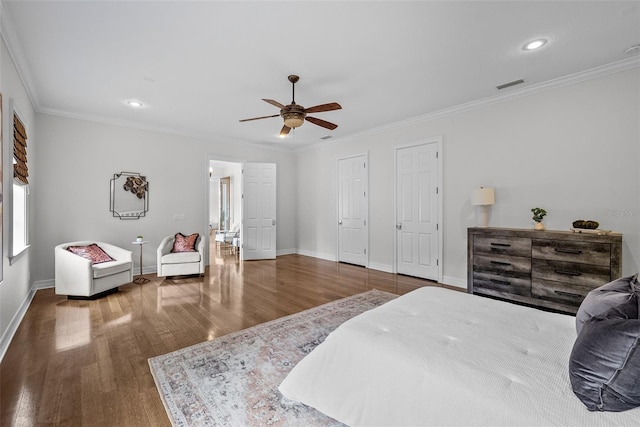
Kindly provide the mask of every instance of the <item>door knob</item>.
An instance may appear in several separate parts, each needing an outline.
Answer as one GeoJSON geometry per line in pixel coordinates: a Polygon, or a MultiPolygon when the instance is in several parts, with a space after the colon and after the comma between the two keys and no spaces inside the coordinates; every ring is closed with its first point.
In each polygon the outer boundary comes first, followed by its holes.
{"type": "Polygon", "coordinates": [[[396,225],[396,229],[398,230],[402,230],[402,223],[397,223],[396,225]]]}
{"type": "Polygon", "coordinates": [[[342,225],[342,220],[339,220],[338,223],[340,225],[342,225]]]}

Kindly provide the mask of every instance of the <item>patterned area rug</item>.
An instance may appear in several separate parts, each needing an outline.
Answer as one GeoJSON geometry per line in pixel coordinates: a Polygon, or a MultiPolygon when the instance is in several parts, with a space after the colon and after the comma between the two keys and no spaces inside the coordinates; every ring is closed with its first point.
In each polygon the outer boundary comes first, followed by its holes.
{"type": "Polygon", "coordinates": [[[292,315],[284,317],[170,353],[149,359],[150,368],[170,420],[174,426],[321,426],[337,426],[342,424],[305,405],[295,403],[283,397],[277,388],[295,364],[322,342],[336,328],[345,321],[361,313],[394,299],[396,295],[376,290],[366,292],[329,303],[292,315]]]}

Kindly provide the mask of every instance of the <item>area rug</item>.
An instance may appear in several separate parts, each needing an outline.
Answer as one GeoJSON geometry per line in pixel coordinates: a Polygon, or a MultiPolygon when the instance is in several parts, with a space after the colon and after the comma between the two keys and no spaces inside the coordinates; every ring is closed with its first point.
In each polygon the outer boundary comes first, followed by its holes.
{"type": "Polygon", "coordinates": [[[376,290],[372,290],[230,334],[222,337],[149,359],[152,374],[170,420],[174,426],[335,426],[342,424],[305,405],[293,402],[283,397],[278,390],[278,386],[297,362],[323,342],[327,335],[345,321],[357,315],[394,299],[396,295],[376,290]]]}

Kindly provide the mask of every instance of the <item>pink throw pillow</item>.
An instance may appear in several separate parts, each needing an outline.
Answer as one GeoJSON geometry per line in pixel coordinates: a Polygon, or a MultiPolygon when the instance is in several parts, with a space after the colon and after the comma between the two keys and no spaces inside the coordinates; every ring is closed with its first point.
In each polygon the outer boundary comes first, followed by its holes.
{"type": "Polygon", "coordinates": [[[104,250],[94,243],[87,246],[73,246],[67,247],[67,250],[86,259],[90,260],[94,264],[103,263],[105,262],[114,261],[104,250]]]}
{"type": "Polygon", "coordinates": [[[175,236],[175,240],[171,252],[194,252],[196,251],[195,247],[199,234],[195,233],[185,237],[182,233],[177,233],[175,236]]]}

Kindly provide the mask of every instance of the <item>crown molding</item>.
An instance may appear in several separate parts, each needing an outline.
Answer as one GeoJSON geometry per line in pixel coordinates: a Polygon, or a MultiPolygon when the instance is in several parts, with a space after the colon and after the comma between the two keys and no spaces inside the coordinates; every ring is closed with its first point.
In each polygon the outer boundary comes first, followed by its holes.
{"type": "Polygon", "coordinates": [[[640,67],[640,56],[635,57],[615,62],[584,71],[528,86],[502,94],[498,94],[490,97],[439,110],[434,112],[387,124],[348,136],[329,141],[325,143],[318,143],[294,150],[298,153],[323,146],[348,142],[361,137],[380,134],[395,129],[420,124],[435,119],[453,115],[528,96],[537,94],[594,79],[640,67]]]}
{"type": "Polygon", "coordinates": [[[198,132],[186,131],[173,128],[166,128],[150,125],[141,124],[140,122],[130,121],[120,119],[106,118],[102,116],[94,115],[77,114],[62,110],[42,108],[36,111],[38,113],[78,120],[87,121],[106,125],[115,126],[144,131],[208,141],[213,141],[228,144],[244,145],[248,148],[291,153],[291,149],[271,146],[223,135],[214,135],[202,132],[198,132]]]}

